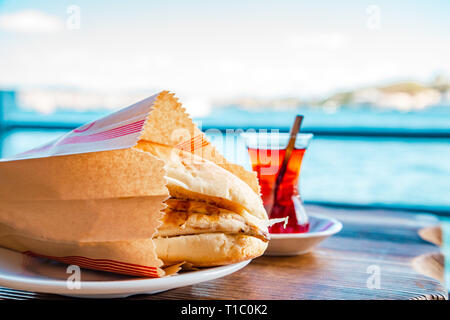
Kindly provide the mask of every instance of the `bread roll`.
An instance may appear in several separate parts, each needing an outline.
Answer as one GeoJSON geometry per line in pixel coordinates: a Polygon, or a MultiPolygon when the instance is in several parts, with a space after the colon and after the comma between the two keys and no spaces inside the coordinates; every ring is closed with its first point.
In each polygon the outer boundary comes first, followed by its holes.
{"type": "Polygon", "coordinates": [[[198,267],[205,267],[223,265],[234,263],[254,258],[263,254],[267,247],[267,243],[255,237],[244,235],[231,235],[223,233],[205,233],[205,234],[181,236],[165,238],[157,238],[153,239],[156,246],[157,255],[161,259],[168,265],[184,261],[198,267]]]}
{"type": "Polygon", "coordinates": [[[168,180],[167,187],[173,197],[172,190],[180,198],[204,201],[210,203],[226,208],[229,206],[231,210],[240,210],[244,209],[260,219],[267,220],[267,214],[264,208],[260,195],[256,194],[246,183],[230,172],[217,165],[213,162],[206,160],[196,155],[171,147],[145,141],[140,141],[136,147],[149,153],[165,161],[166,177],[168,180]]]}
{"type": "Polygon", "coordinates": [[[167,206],[161,225],[153,238],[158,256],[167,265],[186,261],[194,266],[215,266],[233,263],[261,256],[266,249],[269,238],[267,227],[268,218],[260,196],[245,182],[227,170],[210,161],[193,154],[168,146],[146,141],[140,141],[136,147],[164,161],[168,188],[171,198],[166,201],[167,206]]]}

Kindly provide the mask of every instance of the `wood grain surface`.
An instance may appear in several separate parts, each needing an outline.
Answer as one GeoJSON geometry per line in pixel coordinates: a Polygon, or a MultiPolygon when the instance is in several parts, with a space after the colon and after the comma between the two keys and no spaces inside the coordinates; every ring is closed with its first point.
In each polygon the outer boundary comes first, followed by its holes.
{"type": "MultiPolygon", "coordinates": [[[[254,260],[245,268],[224,278],[172,290],[153,295],[137,295],[128,299],[448,299],[448,292],[442,283],[443,275],[443,258],[437,245],[423,239],[419,234],[419,230],[435,226],[438,220],[433,216],[394,211],[337,209],[314,206],[306,206],[309,213],[315,212],[336,218],[342,222],[344,227],[340,233],[326,240],[312,252],[304,255],[291,257],[261,257],[254,260]],[[369,288],[367,282],[371,274],[368,270],[379,270],[380,279],[379,288],[369,288]]],[[[56,295],[24,292],[0,287],[0,299],[63,299],[56,295]]]]}

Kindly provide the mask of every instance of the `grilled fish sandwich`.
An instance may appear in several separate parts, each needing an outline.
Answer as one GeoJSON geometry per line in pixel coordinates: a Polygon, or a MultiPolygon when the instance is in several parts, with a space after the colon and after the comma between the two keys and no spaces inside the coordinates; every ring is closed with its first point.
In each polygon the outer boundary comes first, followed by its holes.
{"type": "Polygon", "coordinates": [[[158,257],[167,265],[184,262],[201,267],[230,264],[249,259],[262,255],[267,247],[269,238],[268,229],[268,218],[260,196],[249,185],[229,171],[210,161],[191,153],[168,146],[142,140],[134,147],[149,153],[155,157],[164,161],[165,165],[167,186],[171,197],[165,202],[167,206],[164,210],[164,215],[157,232],[153,237],[158,257]]]}

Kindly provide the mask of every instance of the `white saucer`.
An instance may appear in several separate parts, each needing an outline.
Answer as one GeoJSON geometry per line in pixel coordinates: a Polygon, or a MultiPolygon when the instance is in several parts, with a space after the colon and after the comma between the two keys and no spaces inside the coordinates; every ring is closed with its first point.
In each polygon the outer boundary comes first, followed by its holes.
{"type": "Polygon", "coordinates": [[[251,260],[225,266],[203,269],[196,271],[183,272],[177,275],[163,278],[140,278],[90,270],[81,269],[80,289],[70,287],[66,282],[72,273],[66,273],[67,265],[45,259],[27,256],[4,248],[0,248],[0,286],[26,291],[50,293],[74,297],[93,298],[112,298],[125,297],[137,294],[152,294],[176,288],[195,284],[220,278],[235,272],[246,266],[251,260]]]}
{"type": "Polygon", "coordinates": [[[272,234],[270,235],[271,239],[267,249],[264,254],[268,256],[289,256],[305,254],[313,249],[317,245],[325,239],[339,232],[342,228],[342,223],[335,219],[316,214],[308,215],[309,218],[310,228],[308,232],[304,233],[272,234]]]}

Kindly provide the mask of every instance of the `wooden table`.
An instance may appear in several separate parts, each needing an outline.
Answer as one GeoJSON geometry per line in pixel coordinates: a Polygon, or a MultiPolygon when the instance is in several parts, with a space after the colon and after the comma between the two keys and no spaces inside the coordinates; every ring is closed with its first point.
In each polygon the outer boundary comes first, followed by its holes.
{"type": "MultiPolygon", "coordinates": [[[[448,299],[448,294],[443,282],[443,257],[438,246],[422,238],[426,238],[436,243],[440,241],[440,228],[431,228],[439,222],[432,216],[393,211],[336,209],[314,206],[307,206],[308,211],[329,215],[340,220],[344,226],[340,233],[328,239],[312,252],[306,255],[290,257],[261,257],[254,260],[245,268],[224,278],[168,291],[154,295],[137,295],[129,299],[448,299]],[[379,275],[379,289],[375,279],[379,275]]],[[[48,299],[63,298],[55,295],[23,292],[0,287],[0,299],[48,299]]]]}

